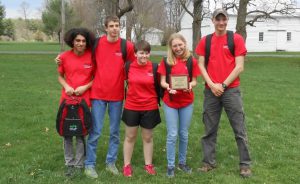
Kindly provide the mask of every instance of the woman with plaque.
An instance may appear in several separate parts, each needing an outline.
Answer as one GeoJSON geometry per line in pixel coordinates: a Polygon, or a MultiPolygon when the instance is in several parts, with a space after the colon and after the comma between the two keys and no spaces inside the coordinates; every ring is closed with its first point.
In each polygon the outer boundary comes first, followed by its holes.
{"type": "Polygon", "coordinates": [[[144,170],[151,175],[155,175],[156,173],[152,160],[153,152],[153,130],[161,121],[158,105],[158,96],[155,86],[160,86],[156,76],[157,68],[157,64],[153,63],[149,60],[151,47],[147,41],[141,40],[134,45],[134,49],[136,60],[130,62],[126,62],[125,67],[125,71],[128,87],[127,89],[125,103],[122,118],[125,124],[125,137],[123,149],[124,159],[123,175],[126,177],[132,177],[133,171],[131,164],[132,155],[139,127],[141,127],[141,132],[143,143],[143,150],[145,163],[144,170]]]}
{"type": "Polygon", "coordinates": [[[196,79],[200,74],[200,70],[197,64],[197,60],[193,58],[187,46],[185,38],[181,35],[177,33],[173,33],[168,40],[168,50],[167,57],[162,60],[158,69],[158,72],[161,77],[161,87],[165,89],[164,92],[163,99],[164,105],[163,105],[167,129],[167,139],[166,143],[167,151],[167,163],[168,161],[167,174],[168,177],[174,177],[175,165],[175,153],[178,133],[179,137],[178,169],[190,174],[193,170],[186,164],[186,158],[188,142],[188,129],[189,129],[193,112],[193,107],[194,95],[192,89],[197,83],[196,79]]]}

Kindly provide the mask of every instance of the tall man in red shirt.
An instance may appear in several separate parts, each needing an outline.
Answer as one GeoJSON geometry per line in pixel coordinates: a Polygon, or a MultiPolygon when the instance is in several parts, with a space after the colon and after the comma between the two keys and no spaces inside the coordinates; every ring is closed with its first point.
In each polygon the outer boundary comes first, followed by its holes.
{"type": "MultiPolygon", "coordinates": [[[[119,142],[119,131],[122,108],[122,104],[124,97],[124,81],[125,77],[124,70],[124,63],[121,48],[121,40],[119,36],[120,30],[120,22],[118,17],[114,16],[108,16],[105,20],[105,29],[107,34],[99,39],[98,45],[95,51],[96,65],[95,76],[91,90],[92,114],[92,122],[93,120],[92,130],[89,135],[87,142],[87,151],[85,163],[85,174],[89,177],[94,178],[98,178],[98,175],[95,169],[97,148],[98,140],[101,134],[104,122],[105,113],[107,107],[110,121],[110,135],[108,151],[106,158],[106,169],[114,174],[119,174],[115,164],[117,157],[119,142]]],[[[133,44],[127,40],[127,56],[126,60],[133,61],[135,58],[133,44]]]]}
{"type": "Polygon", "coordinates": [[[205,49],[206,37],[202,38],[196,49],[196,52],[199,56],[199,65],[204,79],[206,83],[204,93],[203,115],[203,119],[205,127],[205,134],[202,138],[202,143],[204,155],[203,164],[199,171],[206,172],[216,168],[215,153],[215,148],[217,137],[217,133],[222,110],[224,108],[234,132],[239,152],[240,162],[240,175],[243,177],[247,177],[251,176],[250,163],[250,157],[247,144],[247,137],[245,127],[245,122],[243,106],[239,87],[240,83],[239,75],[244,69],[244,59],[247,52],[243,38],[238,34],[233,34],[234,44],[234,57],[231,53],[227,41],[227,31],[228,15],[226,11],[222,9],[216,9],[213,13],[212,21],[215,27],[215,31],[212,36],[210,57],[209,57],[207,66],[205,66],[205,49]]]}

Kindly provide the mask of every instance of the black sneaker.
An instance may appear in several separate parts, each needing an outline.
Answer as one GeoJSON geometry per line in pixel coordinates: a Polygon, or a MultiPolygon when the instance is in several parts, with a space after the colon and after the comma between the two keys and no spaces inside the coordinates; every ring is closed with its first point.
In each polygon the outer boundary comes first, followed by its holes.
{"type": "Polygon", "coordinates": [[[174,172],[175,168],[173,167],[168,167],[167,170],[167,177],[169,178],[173,178],[174,176],[174,172]]]}
{"type": "Polygon", "coordinates": [[[70,177],[72,177],[74,175],[75,171],[73,166],[67,166],[65,172],[65,176],[70,177]]]}
{"type": "Polygon", "coordinates": [[[186,173],[191,174],[192,172],[192,170],[188,165],[184,164],[179,164],[178,167],[178,169],[186,173]]]}

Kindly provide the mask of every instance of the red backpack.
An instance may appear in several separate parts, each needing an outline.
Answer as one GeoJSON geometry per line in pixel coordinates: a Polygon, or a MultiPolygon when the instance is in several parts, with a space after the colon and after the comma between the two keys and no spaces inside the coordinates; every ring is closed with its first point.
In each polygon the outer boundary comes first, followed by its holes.
{"type": "Polygon", "coordinates": [[[91,119],[91,112],[84,99],[82,99],[79,97],[75,97],[71,96],[70,98],[66,99],[63,100],[59,107],[56,120],[56,129],[60,136],[84,136],[88,134],[91,129],[92,122],[91,119]]]}

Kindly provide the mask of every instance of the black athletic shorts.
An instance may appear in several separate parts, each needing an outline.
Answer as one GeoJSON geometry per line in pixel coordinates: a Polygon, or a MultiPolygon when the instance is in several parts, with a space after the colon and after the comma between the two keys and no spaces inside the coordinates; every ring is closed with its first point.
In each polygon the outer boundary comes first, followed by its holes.
{"type": "Polygon", "coordinates": [[[140,126],[147,129],[152,129],[158,124],[161,122],[160,114],[158,109],[154,110],[139,111],[129,110],[124,108],[122,116],[122,119],[127,126],[132,127],[136,126],[140,126]]]}

